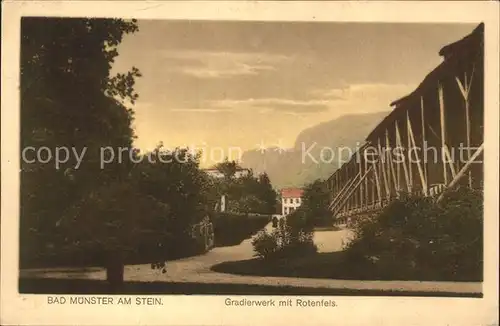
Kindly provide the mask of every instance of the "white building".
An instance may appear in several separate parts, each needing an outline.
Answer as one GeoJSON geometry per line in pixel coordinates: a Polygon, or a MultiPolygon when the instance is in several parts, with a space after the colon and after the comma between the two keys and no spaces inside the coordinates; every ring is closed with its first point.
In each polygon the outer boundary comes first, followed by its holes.
{"type": "Polygon", "coordinates": [[[291,213],[301,206],[302,202],[303,189],[293,188],[289,188],[281,190],[282,215],[285,216],[291,213]]]}

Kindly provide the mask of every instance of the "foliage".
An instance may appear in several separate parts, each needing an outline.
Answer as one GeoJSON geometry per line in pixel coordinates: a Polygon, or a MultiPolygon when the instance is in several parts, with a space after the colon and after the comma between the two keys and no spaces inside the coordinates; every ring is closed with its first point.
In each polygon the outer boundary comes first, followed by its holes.
{"type": "Polygon", "coordinates": [[[227,199],[227,210],[234,213],[249,213],[270,214],[274,213],[277,200],[277,195],[273,188],[270,180],[266,172],[255,177],[252,171],[246,175],[236,178],[233,177],[237,170],[241,169],[240,165],[234,161],[230,161],[226,160],[216,165],[216,168],[224,174],[224,179],[216,179],[212,180],[213,184],[213,194],[219,198],[224,194],[227,199]]]}
{"type": "Polygon", "coordinates": [[[98,255],[105,259],[111,256],[120,255],[124,258],[134,256],[143,251],[148,250],[165,251],[168,241],[172,235],[169,231],[168,221],[165,217],[171,213],[169,205],[161,203],[153,197],[140,193],[131,183],[117,182],[91,192],[85,197],[70,208],[63,217],[58,224],[66,238],[63,247],[67,247],[69,252],[73,251],[75,254],[98,255]]]}
{"type": "Polygon", "coordinates": [[[252,239],[252,244],[257,256],[266,259],[277,259],[312,254],[317,252],[317,248],[313,240],[313,231],[307,224],[303,214],[299,211],[295,211],[285,219],[280,219],[277,227],[270,234],[265,230],[260,231],[255,238],[252,239]]]}
{"type": "Polygon", "coordinates": [[[161,146],[152,152],[144,154],[145,158],[133,167],[131,175],[132,181],[141,192],[152,197],[161,202],[169,204],[170,212],[167,218],[170,222],[169,227],[179,233],[186,233],[192,225],[198,223],[213,212],[209,202],[211,186],[209,177],[199,169],[199,163],[200,153],[194,154],[184,148],[177,148],[171,151],[161,150],[161,146]]]}
{"type": "Polygon", "coordinates": [[[228,211],[235,213],[243,213],[248,214],[254,212],[258,213],[262,212],[262,207],[265,203],[255,196],[253,195],[245,195],[237,200],[233,200],[228,202],[228,211]]]}
{"type": "Polygon", "coordinates": [[[233,178],[236,172],[239,168],[241,168],[234,160],[230,162],[227,158],[222,162],[216,164],[216,169],[221,172],[226,180],[229,180],[233,178]]]}
{"type": "Polygon", "coordinates": [[[69,147],[80,153],[85,150],[85,158],[78,169],[74,169],[77,160],[72,156],[59,170],[50,164],[21,162],[21,241],[24,247],[21,253],[21,262],[48,245],[57,247],[63,237],[56,223],[67,210],[97,189],[125,177],[130,166],[124,154],[124,164],[111,164],[102,170],[99,164],[100,148],[109,146],[130,148],[134,135],[131,125],[133,118],[133,110],[125,106],[123,102],[134,102],[138,96],[134,91],[134,81],[141,73],[133,66],[131,71],[114,76],[109,75],[111,66],[118,53],[117,47],[125,34],[133,33],[138,30],[137,22],[117,19],[51,18],[22,18],[21,31],[21,150],[30,146],[37,149],[44,146],[53,150],[57,147],[69,147]]]}
{"type": "Polygon", "coordinates": [[[270,257],[274,254],[279,250],[278,239],[275,232],[271,233],[266,232],[265,230],[260,230],[257,234],[252,240],[252,244],[255,251],[259,257],[266,258],[270,257]]]}
{"type": "Polygon", "coordinates": [[[58,170],[53,165],[23,162],[21,173],[21,263],[25,264],[34,257],[50,254],[64,256],[67,264],[74,257],[90,257],[91,263],[102,262],[113,256],[147,256],[154,264],[176,253],[190,250],[192,225],[212,215],[211,182],[199,168],[199,155],[178,148],[171,152],[161,151],[161,145],[155,151],[141,155],[130,147],[135,136],[132,128],[133,112],[125,103],[133,103],[139,98],[134,89],[135,80],[142,75],[137,68],[111,76],[110,69],[118,53],[118,47],[124,35],[138,31],[136,20],[128,21],[114,19],[22,18],[21,64],[21,146],[47,147],[53,150],[57,147],[67,147],[79,153],[86,150],[81,166],[74,170],[76,161],[73,157],[58,170]],[[115,154],[114,161],[101,168],[102,148],[112,148],[115,154]],[[119,155],[118,148],[129,149],[119,155]]]}
{"type": "Polygon", "coordinates": [[[239,244],[244,240],[255,234],[257,232],[270,222],[271,217],[268,215],[247,215],[223,212],[221,212],[216,214],[214,221],[215,245],[218,246],[230,246],[239,244]]]}
{"type": "Polygon", "coordinates": [[[483,201],[482,192],[465,188],[460,188],[447,193],[440,205],[435,204],[432,198],[405,196],[393,202],[388,206],[377,216],[368,217],[358,222],[355,228],[355,237],[347,246],[347,253],[351,259],[376,269],[380,275],[396,275],[401,278],[467,280],[482,280],[483,248],[483,201]]]}
{"type": "Polygon", "coordinates": [[[304,212],[306,216],[305,217],[313,226],[324,226],[332,224],[332,215],[329,209],[328,209],[330,201],[330,195],[325,183],[319,179],[305,186],[303,195],[301,208],[304,212]]]}

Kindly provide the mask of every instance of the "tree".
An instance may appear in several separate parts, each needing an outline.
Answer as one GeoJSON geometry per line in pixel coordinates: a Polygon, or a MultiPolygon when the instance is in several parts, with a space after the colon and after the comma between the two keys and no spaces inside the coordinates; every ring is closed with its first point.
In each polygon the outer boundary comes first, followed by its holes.
{"type": "Polygon", "coordinates": [[[265,203],[264,212],[268,214],[272,214],[276,212],[277,193],[273,188],[270,180],[268,175],[265,172],[259,175],[259,198],[265,203]]]}
{"type": "Polygon", "coordinates": [[[239,168],[242,168],[233,160],[234,161],[229,161],[227,157],[223,162],[216,164],[216,169],[222,173],[224,175],[225,179],[229,180],[233,178],[236,172],[239,168]]]}
{"type": "MultiPolygon", "coordinates": [[[[21,263],[25,263],[46,248],[61,248],[69,241],[61,217],[66,216],[86,198],[115,182],[127,180],[131,164],[125,157],[123,164],[108,164],[104,170],[100,166],[100,149],[109,146],[115,148],[122,147],[131,148],[134,133],[131,127],[133,110],[125,106],[125,102],[134,103],[138,96],[134,89],[135,78],[140,77],[140,71],[134,67],[128,72],[110,76],[111,65],[118,54],[117,47],[125,34],[138,32],[138,26],[135,20],[108,19],[36,18],[22,18],[21,32],[21,150],[31,146],[37,149],[44,146],[54,151],[56,147],[72,148],[80,153],[86,150],[83,162],[78,169],[74,169],[76,161],[72,157],[59,169],[55,169],[54,165],[22,162],[21,171],[21,263]]],[[[102,221],[93,219],[89,226],[95,230],[103,229],[102,221]]],[[[76,228],[72,234],[76,238],[81,228],[76,228]]]]}
{"type": "Polygon", "coordinates": [[[304,189],[304,192],[302,197],[302,201],[301,210],[303,210],[306,217],[312,225],[316,226],[323,225],[331,225],[332,221],[332,215],[328,208],[330,199],[329,193],[325,183],[321,180],[317,180],[307,185],[304,189]]]}

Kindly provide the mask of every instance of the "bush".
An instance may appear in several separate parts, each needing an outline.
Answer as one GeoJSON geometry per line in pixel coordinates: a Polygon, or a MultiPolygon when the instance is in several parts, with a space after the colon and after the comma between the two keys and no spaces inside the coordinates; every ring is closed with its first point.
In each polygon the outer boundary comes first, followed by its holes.
{"type": "Polygon", "coordinates": [[[266,232],[265,230],[261,230],[253,240],[252,238],[252,244],[257,255],[262,258],[266,258],[271,256],[277,251],[278,247],[278,239],[276,236],[275,232],[271,233],[266,232]]]}
{"type": "Polygon", "coordinates": [[[257,256],[264,259],[271,259],[286,258],[316,253],[317,248],[313,240],[313,232],[308,228],[303,215],[298,210],[290,215],[286,219],[280,219],[278,223],[278,227],[270,233],[263,230],[251,241],[257,256]]]}
{"type": "Polygon", "coordinates": [[[214,219],[214,230],[215,246],[227,246],[238,245],[244,240],[249,238],[267,225],[271,220],[271,216],[265,215],[252,215],[229,213],[222,212],[224,213],[218,213],[214,219]]]}
{"type": "Polygon", "coordinates": [[[370,267],[383,277],[392,278],[442,280],[482,280],[483,248],[483,199],[482,192],[465,188],[460,188],[446,194],[442,202],[438,205],[431,198],[404,196],[388,205],[378,216],[370,216],[356,222],[354,239],[347,246],[347,256],[352,260],[370,267]]]}

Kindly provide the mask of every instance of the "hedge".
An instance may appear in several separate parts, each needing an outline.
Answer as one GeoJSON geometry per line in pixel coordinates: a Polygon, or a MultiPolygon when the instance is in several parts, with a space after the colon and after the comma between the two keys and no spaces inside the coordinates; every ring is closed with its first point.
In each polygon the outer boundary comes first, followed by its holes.
{"type": "Polygon", "coordinates": [[[221,212],[216,215],[214,221],[215,245],[216,247],[231,246],[238,245],[244,240],[255,234],[269,223],[271,222],[271,215],[266,215],[248,214],[250,215],[231,213],[221,212]]]}

